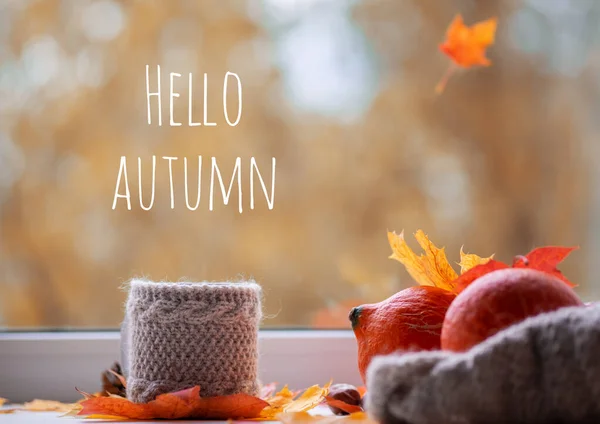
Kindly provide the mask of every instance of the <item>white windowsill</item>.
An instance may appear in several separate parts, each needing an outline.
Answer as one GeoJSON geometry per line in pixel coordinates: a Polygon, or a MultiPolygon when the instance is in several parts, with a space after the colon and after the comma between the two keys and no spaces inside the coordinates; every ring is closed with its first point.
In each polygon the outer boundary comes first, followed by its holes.
{"type": "MultiPolygon", "coordinates": [[[[16,403],[35,399],[48,399],[69,402],[79,399],[80,395],[75,391],[75,387],[87,392],[97,392],[101,386],[101,372],[120,359],[119,332],[4,333],[0,333],[0,396],[16,403]]],[[[324,384],[330,380],[357,385],[361,384],[357,368],[357,351],[356,342],[351,331],[273,330],[267,330],[259,332],[260,378],[265,383],[276,382],[282,385],[286,384],[295,389],[302,389],[315,384],[324,384]]]]}

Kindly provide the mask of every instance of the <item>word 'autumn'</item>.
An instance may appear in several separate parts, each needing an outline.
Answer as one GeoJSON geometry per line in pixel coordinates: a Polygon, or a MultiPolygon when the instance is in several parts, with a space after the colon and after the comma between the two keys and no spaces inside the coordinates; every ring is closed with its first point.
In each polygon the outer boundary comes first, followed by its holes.
{"type": "MultiPolygon", "coordinates": [[[[210,211],[214,210],[215,198],[215,185],[218,181],[224,205],[228,205],[234,185],[237,184],[238,209],[241,214],[243,210],[242,179],[242,165],[241,158],[236,158],[232,177],[226,190],[223,178],[215,157],[211,157],[211,166],[208,202],[210,211]]],[[[255,178],[259,181],[269,209],[273,209],[274,204],[276,159],[272,157],[271,183],[270,193],[254,157],[249,160],[250,200],[250,210],[255,208],[255,178]]],[[[188,162],[187,158],[183,157],[183,176],[185,204],[189,210],[197,210],[200,204],[202,191],[202,156],[198,156],[197,186],[193,189],[189,189],[188,162]]],[[[138,156],[137,163],[139,205],[144,210],[150,210],[155,203],[156,171],[157,157],[152,155],[152,175],[150,192],[144,195],[142,172],[142,159],[138,156]]],[[[127,158],[122,155],[115,191],[112,209],[116,209],[119,198],[125,200],[128,211],[132,209],[131,193],[127,169],[127,158]]],[[[171,209],[175,209],[176,195],[173,172],[173,162],[179,159],[176,157],[165,156],[161,158],[168,163],[170,202],[171,209]]]]}

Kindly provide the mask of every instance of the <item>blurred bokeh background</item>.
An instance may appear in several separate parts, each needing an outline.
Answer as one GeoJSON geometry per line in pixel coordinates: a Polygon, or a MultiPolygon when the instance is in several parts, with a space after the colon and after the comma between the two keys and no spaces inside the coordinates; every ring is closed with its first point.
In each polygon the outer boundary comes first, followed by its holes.
{"type": "MultiPolygon", "coordinates": [[[[406,229],[408,236],[420,227],[457,262],[460,249],[505,260],[544,244],[580,245],[561,268],[587,300],[600,296],[596,267],[600,249],[600,119],[600,2],[593,0],[352,0],[209,0],[195,1],[37,0],[0,0],[0,328],[111,328],[120,324],[125,293],[120,287],[134,275],[160,280],[220,280],[252,276],[265,287],[265,327],[345,327],[348,307],[361,303],[378,301],[413,283],[401,265],[390,260],[386,231],[406,229]],[[449,63],[436,48],[457,11],[470,23],[498,15],[498,39],[489,54],[494,66],[454,76],[443,95],[435,96],[434,87],[449,63]],[[170,71],[183,74],[174,115],[187,122],[187,74],[194,73],[195,116],[202,116],[202,74],[208,73],[209,111],[217,127],[159,127],[146,124],[145,64],[162,66],[164,92],[170,71]],[[245,211],[239,215],[235,193],[230,204],[208,211],[208,159],[215,155],[227,179],[237,156],[242,157],[245,211]],[[255,211],[248,208],[248,159],[254,155],[268,183],[271,157],[277,158],[275,206],[271,212],[259,195],[255,211]],[[143,158],[143,190],[151,190],[151,155],[180,157],[173,167],[176,208],[170,209],[168,167],[158,160],[155,204],[149,212],[139,208],[137,157],[143,158]],[[239,74],[243,85],[243,116],[237,128],[228,127],[222,117],[221,85],[226,70],[239,74]],[[187,211],[183,195],[183,156],[196,170],[198,154],[205,158],[202,202],[197,211],[187,211]],[[133,207],[111,210],[120,156],[127,156],[133,207]]],[[[168,97],[163,94],[163,121],[168,122],[168,97]]]]}

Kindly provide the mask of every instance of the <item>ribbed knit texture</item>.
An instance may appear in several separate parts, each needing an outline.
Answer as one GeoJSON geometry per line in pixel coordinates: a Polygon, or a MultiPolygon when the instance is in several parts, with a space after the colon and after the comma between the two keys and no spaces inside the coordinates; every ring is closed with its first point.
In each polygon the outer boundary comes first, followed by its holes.
{"type": "Polygon", "coordinates": [[[160,283],[138,280],[133,280],[131,284],[122,333],[127,381],[127,397],[134,402],[148,402],[160,394],[200,385],[202,397],[240,393],[257,395],[259,388],[257,377],[258,359],[257,342],[258,328],[261,317],[261,287],[253,282],[235,283],[160,283]]]}
{"type": "Polygon", "coordinates": [[[600,423],[600,306],[589,306],[563,309],[526,320],[501,332],[465,353],[437,352],[411,353],[374,358],[367,374],[367,408],[369,413],[382,424],[479,424],[506,423],[529,424],[555,424],[600,423]]]}

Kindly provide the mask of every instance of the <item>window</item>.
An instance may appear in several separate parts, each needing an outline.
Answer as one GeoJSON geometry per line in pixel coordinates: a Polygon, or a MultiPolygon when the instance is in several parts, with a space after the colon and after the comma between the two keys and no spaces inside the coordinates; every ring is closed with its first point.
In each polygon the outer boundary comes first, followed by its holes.
{"type": "Polygon", "coordinates": [[[160,280],[224,280],[253,277],[265,287],[265,328],[348,328],[347,311],[356,304],[379,301],[412,283],[407,273],[389,257],[386,230],[426,230],[455,262],[460,248],[509,261],[512,255],[545,244],[578,245],[582,248],[562,266],[587,299],[599,294],[593,262],[600,252],[597,98],[599,4],[524,0],[516,3],[459,2],[436,4],[418,1],[333,1],[127,2],[102,1],[5,2],[0,12],[0,252],[0,325],[5,329],[115,329],[120,324],[125,293],[120,287],[134,276],[160,280]],[[470,22],[497,14],[501,21],[497,42],[489,54],[495,65],[453,77],[442,97],[432,92],[448,63],[436,49],[450,18],[460,10],[470,22]]]}

